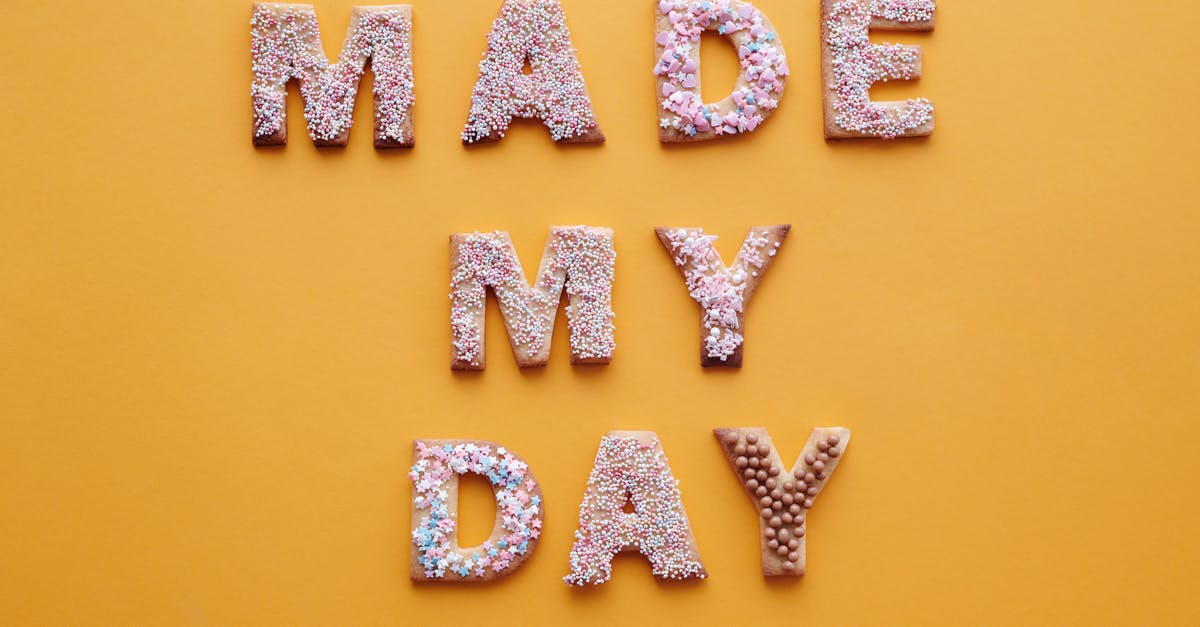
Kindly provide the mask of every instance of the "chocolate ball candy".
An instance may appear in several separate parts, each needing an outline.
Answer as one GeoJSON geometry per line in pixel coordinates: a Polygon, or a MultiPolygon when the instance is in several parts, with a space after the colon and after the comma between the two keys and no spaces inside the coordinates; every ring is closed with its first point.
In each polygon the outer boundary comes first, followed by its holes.
{"type": "Polygon", "coordinates": [[[791,568],[786,568],[789,567],[795,568],[790,562],[798,562],[799,558],[799,553],[795,551],[791,551],[787,557],[790,563],[785,564],[785,569],[791,570],[791,568]]]}
{"type": "Polygon", "coordinates": [[[770,476],[774,477],[780,475],[780,469],[773,465],[768,466],[768,472],[770,476]]]}
{"type": "Polygon", "coordinates": [[[805,474],[803,478],[806,483],[810,485],[816,482],[817,478],[814,474],[810,472],[805,474]]]}
{"type": "Polygon", "coordinates": [[[750,490],[754,490],[758,488],[760,484],[757,479],[751,478],[746,481],[746,487],[750,490]]]}
{"type": "Polygon", "coordinates": [[[828,454],[826,453],[819,453],[817,457],[819,462],[828,462],[830,458],[828,454]]]}
{"type": "Polygon", "coordinates": [[[769,526],[777,529],[782,526],[782,521],[780,517],[776,516],[772,516],[769,520],[769,526]]]}
{"type": "Polygon", "coordinates": [[[769,455],[771,448],[769,444],[763,442],[758,445],[758,448],[760,456],[765,456],[769,455]]]}
{"type": "Polygon", "coordinates": [[[747,460],[747,465],[751,468],[758,469],[760,465],[760,460],[756,457],[749,457],[747,460]]]}
{"type": "Polygon", "coordinates": [[[804,455],[804,460],[806,464],[811,466],[816,460],[815,456],[811,452],[804,455]]]}
{"type": "Polygon", "coordinates": [[[808,488],[807,484],[803,481],[800,481],[795,484],[795,488],[796,492],[805,492],[808,488]]]}
{"type": "Polygon", "coordinates": [[[782,503],[778,501],[774,501],[771,505],[772,510],[777,512],[782,511],[783,507],[782,503]]]}
{"type": "Polygon", "coordinates": [[[805,535],[806,531],[804,526],[797,526],[792,531],[792,535],[797,538],[801,538],[805,535]]]}
{"type": "Polygon", "coordinates": [[[837,445],[840,441],[840,437],[836,434],[831,434],[827,439],[830,445],[837,445]]]}
{"type": "Polygon", "coordinates": [[[764,532],[764,535],[768,538],[774,538],[778,535],[776,529],[768,527],[764,532]]]}
{"type": "Polygon", "coordinates": [[[756,444],[758,441],[758,435],[751,433],[746,435],[746,442],[749,444],[756,444]]]}
{"type": "Polygon", "coordinates": [[[731,445],[737,444],[739,440],[739,435],[735,432],[730,432],[725,435],[725,442],[731,445]]]}
{"type": "Polygon", "coordinates": [[[735,459],[735,467],[739,469],[745,469],[748,465],[748,460],[745,456],[740,456],[735,459]]]}
{"type": "Polygon", "coordinates": [[[790,492],[795,489],[795,483],[789,480],[785,480],[782,485],[784,490],[790,492]]]}
{"type": "Polygon", "coordinates": [[[734,447],[733,451],[736,456],[743,456],[747,454],[747,446],[740,444],[734,447]]]}
{"type": "Polygon", "coordinates": [[[813,502],[814,502],[812,498],[806,498],[803,503],[803,507],[807,509],[811,509],[813,506],[813,502]]]}
{"type": "Polygon", "coordinates": [[[759,499],[760,506],[764,508],[772,506],[772,499],[768,496],[764,496],[759,499]]]}
{"type": "Polygon", "coordinates": [[[818,441],[817,446],[818,450],[822,452],[827,451],[830,445],[825,441],[818,441]]]}
{"type": "Polygon", "coordinates": [[[783,512],[780,517],[784,525],[790,525],[793,521],[793,515],[789,512],[783,512]]]}
{"type": "Polygon", "coordinates": [[[775,490],[777,486],[777,481],[773,478],[768,478],[764,484],[767,488],[771,490],[775,490]]]}
{"type": "Polygon", "coordinates": [[[773,549],[777,549],[781,546],[780,545],[779,541],[776,539],[772,539],[767,542],[769,548],[773,549]]]}
{"type": "Polygon", "coordinates": [[[757,446],[751,443],[747,448],[747,455],[754,457],[759,456],[759,450],[757,446]]]}
{"type": "Polygon", "coordinates": [[[773,515],[773,511],[769,508],[764,508],[760,510],[760,514],[763,519],[770,519],[773,515]]]}
{"type": "Polygon", "coordinates": [[[776,549],[778,555],[783,556],[784,556],[789,553],[789,551],[788,547],[784,546],[778,546],[776,549]]]}
{"type": "MultiPolygon", "coordinates": [[[[777,488],[770,490],[770,495],[772,499],[779,500],[782,496],[782,491],[777,488]]],[[[768,480],[765,487],[771,488],[771,480],[768,480]]]]}
{"type": "Polygon", "coordinates": [[[766,470],[759,469],[756,474],[756,478],[761,482],[765,482],[768,477],[766,470]]]}
{"type": "Polygon", "coordinates": [[[794,496],[790,493],[783,493],[780,499],[783,503],[785,505],[789,506],[793,504],[794,500],[794,496]]]}
{"type": "MultiPolygon", "coordinates": [[[[790,562],[793,562],[797,560],[791,560],[791,554],[789,554],[789,562],[785,562],[783,565],[784,570],[789,572],[794,570],[795,568],[794,564],[790,562]]],[[[797,558],[798,560],[798,555],[797,558]]]]}
{"type": "Polygon", "coordinates": [[[754,494],[759,497],[764,497],[768,496],[769,492],[765,486],[760,485],[755,489],[754,494]]]}
{"type": "Polygon", "coordinates": [[[799,545],[799,541],[793,538],[787,542],[787,548],[794,550],[798,549],[799,545]]]}
{"type": "Polygon", "coordinates": [[[781,543],[786,543],[791,539],[791,535],[789,531],[785,528],[778,530],[776,537],[781,543]]]}
{"type": "Polygon", "coordinates": [[[754,469],[748,468],[743,471],[743,476],[747,478],[751,478],[755,476],[756,472],[754,469]]]}
{"type": "Polygon", "coordinates": [[[837,458],[840,454],[840,449],[836,446],[831,446],[827,454],[832,458],[837,458]]]}
{"type": "Polygon", "coordinates": [[[801,514],[801,505],[798,503],[794,503],[790,505],[788,510],[793,516],[797,516],[801,514]]]}
{"type": "Polygon", "coordinates": [[[805,475],[803,468],[798,468],[793,471],[794,478],[798,479],[803,479],[805,475]]]}
{"type": "Polygon", "coordinates": [[[817,460],[812,465],[814,470],[818,472],[824,471],[825,467],[824,461],[817,460]]]}

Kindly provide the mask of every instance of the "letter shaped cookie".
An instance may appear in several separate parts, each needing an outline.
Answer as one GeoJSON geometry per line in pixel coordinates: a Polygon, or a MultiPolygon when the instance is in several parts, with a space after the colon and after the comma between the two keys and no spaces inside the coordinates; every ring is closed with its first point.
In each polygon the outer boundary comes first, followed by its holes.
{"type": "Polygon", "coordinates": [[[611,431],[602,438],[580,508],[579,527],[570,556],[571,573],[563,578],[566,583],[578,586],[603,584],[611,578],[611,562],[617,553],[635,549],[648,559],[655,577],[661,579],[686,579],[707,577],[682,503],[677,481],[672,474],[656,433],[645,431],[611,431]],[[627,504],[632,506],[632,513],[623,511],[627,504]]]}
{"type": "Polygon", "coordinates": [[[702,307],[701,365],[706,366],[742,367],[745,326],[745,309],[775,258],[790,229],[790,225],[780,225],[751,227],[733,263],[726,268],[714,244],[718,236],[708,235],[700,228],[659,227],[655,229],[659,239],[683,275],[689,294],[702,307]]]}
{"type": "Polygon", "coordinates": [[[791,471],[786,471],[766,429],[759,427],[746,428],[720,428],[713,429],[730,465],[759,514],[761,560],[763,576],[801,576],[805,574],[806,516],[838,465],[850,439],[850,431],[842,427],[815,428],[791,471]]]}
{"type": "Polygon", "coordinates": [[[615,349],[611,296],[615,259],[611,229],[585,226],[552,226],[535,285],[529,285],[510,237],[506,232],[455,234],[450,237],[451,275],[452,370],[482,370],[485,366],[484,324],[486,303],[485,289],[490,287],[496,294],[516,361],[521,368],[547,365],[557,309],[564,285],[568,296],[567,314],[570,339],[572,364],[608,364],[615,349]]]}
{"type": "Polygon", "coordinates": [[[317,146],[346,146],[352,122],[356,93],[368,58],[374,75],[374,144],[376,148],[412,147],[414,142],[412,115],[414,84],[411,53],[412,15],[411,5],[390,5],[354,8],[341,52],[336,63],[330,64],[325,56],[314,8],[307,4],[255,3],[251,25],[251,47],[254,76],[252,95],[254,115],[253,142],[259,146],[282,145],[287,143],[286,105],[287,82],[293,78],[299,81],[309,133],[317,146]]]}
{"type": "Polygon", "coordinates": [[[895,44],[874,44],[869,41],[869,29],[929,31],[934,29],[935,0],[821,0],[822,73],[824,85],[824,131],[826,139],[849,138],[880,138],[885,139],[931,135],[934,125],[934,107],[928,99],[920,98],[903,101],[871,102],[869,91],[874,82],[893,80],[912,80],[921,77],[922,56],[920,47],[895,44]]]}
{"type": "Polygon", "coordinates": [[[412,541],[415,548],[410,565],[410,577],[415,581],[436,580],[458,582],[486,581],[506,576],[517,570],[532,553],[538,542],[544,516],[541,490],[524,460],[502,447],[491,442],[472,440],[417,440],[414,444],[414,463],[409,474],[413,484],[412,521],[412,541]],[[472,548],[461,548],[457,542],[458,475],[472,473],[486,477],[491,483],[497,503],[497,513],[492,534],[482,545],[472,548]]]}
{"type": "Polygon", "coordinates": [[[605,140],[599,127],[567,27],[563,10],[558,0],[505,0],[488,36],[488,47],[479,66],[479,77],[472,93],[472,103],[462,136],[463,144],[500,141],[514,117],[539,119],[548,127],[555,143],[597,143],[605,140]],[[522,73],[527,62],[532,73],[522,73]]]}
{"type": "Polygon", "coordinates": [[[749,3],[738,0],[659,0],[656,9],[656,94],[660,99],[659,121],[661,142],[668,143],[710,140],[722,136],[754,131],[778,106],[789,71],[783,46],[774,27],[764,14],[749,3]],[[700,67],[701,32],[714,31],[730,38],[738,51],[740,70],[733,93],[714,104],[705,104],[701,98],[700,67]]]}

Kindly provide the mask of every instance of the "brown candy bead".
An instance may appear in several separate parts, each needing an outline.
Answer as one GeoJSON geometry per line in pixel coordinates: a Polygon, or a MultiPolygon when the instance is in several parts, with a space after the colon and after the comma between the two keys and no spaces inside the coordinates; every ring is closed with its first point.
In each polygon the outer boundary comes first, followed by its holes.
{"type": "Polygon", "coordinates": [[[840,437],[835,434],[831,434],[827,439],[830,445],[837,445],[840,441],[840,437]]]}
{"type": "Polygon", "coordinates": [[[755,469],[758,469],[760,465],[760,460],[756,457],[748,457],[747,462],[748,466],[755,469]]]}
{"type": "Polygon", "coordinates": [[[819,451],[824,452],[829,448],[828,442],[824,441],[820,441],[816,444],[819,451]]]}
{"type": "Polygon", "coordinates": [[[769,444],[763,442],[758,445],[759,454],[764,457],[769,455],[771,448],[769,444]]]}
{"type": "Polygon", "coordinates": [[[747,449],[745,445],[740,444],[734,447],[733,451],[736,456],[743,456],[747,454],[747,449]]]}
{"type": "Polygon", "coordinates": [[[748,468],[743,471],[743,476],[747,478],[752,478],[755,476],[756,472],[754,469],[748,468]]]}
{"type": "Polygon", "coordinates": [[[801,514],[801,507],[799,503],[794,503],[790,505],[788,510],[793,516],[797,516],[801,514]]]}
{"type": "Polygon", "coordinates": [[[827,454],[832,458],[837,458],[840,454],[840,449],[836,446],[831,446],[827,454]]]}
{"type": "Polygon", "coordinates": [[[759,455],[759,451],[757,445],[752,444],[747,447],[747,454],[751,457],[755,457],[759,455]]]}
{"type": "Polygon", "coordinates": [[[797,479],[799,480],[804,478],[804,470],[800,468],[798,468],[793,471],[793,476],[797,479]]]}
{"type": "MultiPolygon", "coordinates": [[[[777,488],[770,490],[770,496],[775,500],[780,500],[782,496],[782,491],[777,488]]],[[[768,479],[766,487],[771,488],[771,480],[768,479]]]]}
{"type": "Polygon", "coordinates": [[[768,527],[764,532],[764,534],[768,539],[777,537],[777,533],[776,529],[768,527]]]}
{"type": "Polygon", "coordinates": [[[761,497],[766,497],[769,493],[768,489],[764,486],[759,485],[754,491],[756,496],[761,497]]]}
{"type": "Polygon", "coordinates": [[[762,496],[759,501],[761,507],[766,508],[772,506],[772,499],[768,496],[762,496]]]}
{"type": "Polygon", "coordinates": [[[806,532],[805,527],[801,526],[794,528],[792,533],[794,537],[799,538],[804,536],[806,532]]]}
{"type": "Polygon", "coordinates": [[[746,435],[746,442],[749,444],[756,444],[758,441],[758,435],[751,433],[746,435]]]}
{"type": "Polygon", "coordinates": [[[768,466],[768,472],[770,476],[774,477],[780,475],[780,469],[773,465],[768,466]]]}
{"type": "Polygon", "coordinates": [[[782,503],[778,501],[774,501],[771,505],[772,510],[773,510],[777,512],[781,511],[783,507],[782,503]]]}
{"type": "Polygon", "coordinates": [[[793,521],[793,516],[790,512],[785,512],[780,515],[781,519],[785,525],[791,524],[793,521]]]}
{"type": "Polygon", "coordinates": [[[807,465],[811,466],[816,460],[815,456],[811,453],[805,454],[804,460],[807,465]]]}
{"type": "Polygon", "coordinates": [[[791,551],[787,557],[790,562],[785,564],[785,570],[790,570],[795,567],[790,563],[799,561],[799,553],[795,551],[791,551]]]}
{"type": "Polygon", "coordinates": [[[748,465],[748,460],[745,456],[740,456],[735,459],[735,467],[739,469],[745,469],[748,465]]]}
{"type": "Polygon", "coordinates": [[[778,529],[782,526],[782,521],[780,517],[776,516],[772,516],[768,522],[770,527],[778,529]]]}
{"type": "Polygon", "coordinates": [[[751,490],[755,490],[759,487],[759,483],[757,479],[751,478],[746,481],[746,487],[751,490]]]}
{"type": "Polygon", "coordinates": [[[803,503],[803,507],[807,509],[811,509],[813,506],[813,502],[814,502],[812,498],[806,498],[803,503]]]}
{"type": "Polygon", "coordinates": [[[803,481],[796,482],[795,488],[796,492],[805,492],[808,488],[807,484],[803,481]]]}
{"type": "Polygon", "coordinates": [[[790,532],[786,528],[778,530],[776,537],[781,543],[785,543],[792,539],[790,532]]]}
{"type": "Polygon", "coordinates": [[[740,438],[736,432],[730,432],[725,437],[725,442],[731,445],[734,445],[738,443],[740,438]]]}
{"type": "Polygon", "coordinates": [[[756,478],[761,482],[765,482],[768,477],[767,471],[759,469],[756,474],[756,478]]]}
{"type": "Polygon", "coordinates": [[[782,485],[784,490],[790,492],[794,490],[795,486],[794,482],[787,480],[785,480],[782,485]]]}
{"type": "Polygon", "coordinates": [[[799,548],[799,541],[794,538],[787,542],[788,548],[795,550],[799,548]]]}
{"type": "Polygon", "coordinates": [[[787,546],[777,546],[776,550],[779,556],[784,556],[789,553],[789,550],[787,546]]]}
{"type": "Polygon", "coordinates": [[[768,541],[768,547],[772,549],[777,549],[781,546],[780,545],[779,541],[775,539],[772,539],[768,541]]]}
{"type": "Polygon", "coordinates": [[[818,480],[823,480],[827,477],[826,476],[824,472],[817,472],[815,475],[815,479],[818,480]]]}
{"type": "Polygon", "coordinates": [[[814,474],[810,472],[805,474],[803,478],[806,483],[810,485],[816,482],[817,478],[814,474]]]}
{"type": "Polygon", "coordinates": [[[821,453],[816,457],[818,457],[818,461],[823,462],[828,462],[830,458],[828,454],[826,453],[821,453]]]}
{"type": "Polygon", "coordinates": [[[775,490],[778,484],[777,484],[776,480],[772,478],[768,478],[764,484],[768,489],[775,490]]]}
{"type": "Polygon", "coordinates": [[[813,465],[813,469],[819,473],[824,471],[825,467],[824,461],[817,460],[813,465]]]}
{"type": "Polygon", "coordinates": [[[760,510],[760,514],[763,519],[770,519],[773,515],[773,511],[769,508],[764,508],[760,510]]]}

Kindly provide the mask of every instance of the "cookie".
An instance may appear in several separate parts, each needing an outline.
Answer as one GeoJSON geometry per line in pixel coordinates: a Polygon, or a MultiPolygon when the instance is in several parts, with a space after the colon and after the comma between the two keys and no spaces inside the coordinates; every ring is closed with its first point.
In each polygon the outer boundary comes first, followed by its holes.
{"type": "Polygon", "coordinates": [[[655,8],[656,23],[655,56],[656,94],[659,100],[660,141],[666,143],[705,141],[728,135],[752,132],[776,110],[789,72],[785,52],[776,30],[764,14],[749,3],[738,0],[710,0],[702,3],[689,0],[660,0],[655,8]],[[701,98],[700,55],[701,33],[706,30],[728,36],[737,50],[741,68],[732,94],[715,103],[706,105],[701,98]]]}
{"type": "Polygon", "coordinates": [[[287,144],[286,96],[288,80],[295,79],[299,81],[309,133],[317,146],[346,146],[352,124],[356,92],[368,58],[373,72],[374,144],[376,148],[411,148],[414,143],[413,121],[414,85],[411,48],[412,12],[410,5],[389,5],[354,8],[341,52],[336,63],[330,64],[325,55],[315,12],[311,4],[254,3],[251,24],[253,127],[253,142],[257,147],[287,144]]]}
{"type": "Polygon", "coordinates": [[[544,518],[541,490],[525,460],[493,442],[474,440],[417,440],[414,444],[414,463],[409,474],[413,484],[412,521],[412,540],[414,547],[410,564],[410,578],[415,581],[481,582],[501,578],[514,572],[529,558],[538,543],[544,518]],[[496,498],[497,512],[493,531],[485,542],[473,548],[460,547],[457,540],[458,476],[467,473],[477,474],[489,479],[496,498]]]}
{"type": "Polygon", "coordinates": [[[495,293],[516,361],[520,367],[538,367],[547,365],[556,314],[564,287],[568,297],[567,314],[572,364],[608,364],[615,349],[611,294],[615,261],[612,229],[583,226],[558,226],[551,228],[535,283],[529,286],[510,237],[506,232],[455,234],[450,237],[451,277],[450,289],[452,344],[451,368],[455,370],[483,370],[486,364],[484,329],[487,287],[495,293]]]}
{"type": "Polygon", "coordinates": [[[730,465],[758,514],[762,571],[765,576],[801,576],[805,574],[806,517],[840,462],[850,439],[850,430],[843,427],[815,428],[790,472],[786,469],[765,427],[714,429],[714,433],[730,465]]]}
{"type": "Polygon", "coordinates": [[[539,119],[547,126],[554,141],[560,143],[596,143],[604,141],[565,21],[565,15],[558,0],[505,0],[488,36],[488,47],[479,66],[479,77],[473,90],[468,118],[461,136],[464,144],[493,142],[501,140],[514,117],[539,119]],[[531,71],[528,75],[522,72],[526,62],[531,71]]]}
{"type": "Polygon", "coordinates": [[[638,551],[650,562],[653,575],[660,579],[684,579],[707,577],[681,498],[678,481],[674,478],[656,434],[648,431],[610,431],[602,439],[580,508],[579,526],[570,555],[570,574],[563,578],[566,583],[578,586],[603,584],[611,578],[611,561],[619,552],[638,551]],[[633,511],[625,512],[628,505],[633,511]]]}
{"type": "Polygon", "coordinates": [[[733,263],[727,268],[714,244],[717,236],[705,234],[702,228],[657,227],[656,234],[682,274],[691,297],[701,305],[701,366],[742,367],[743,357],[746,307],[771,266],[790,229],[790,224],[751,227],[733,263]]]}
{"type": "Polygon", "coordinates": [[[921,47],[895,44],[873,44],[869,39],[870,29],[916,31],[932,31],[935,23],[935,0],[821,0],[821,33],[824,118],[824,134],[827,139],[916,137],[930,135],[934,127],[934,106],[925,98],[877,102],[870,101],[870,88],[875,82],[893,80],[914,80],[922,75],[921,47]]]}

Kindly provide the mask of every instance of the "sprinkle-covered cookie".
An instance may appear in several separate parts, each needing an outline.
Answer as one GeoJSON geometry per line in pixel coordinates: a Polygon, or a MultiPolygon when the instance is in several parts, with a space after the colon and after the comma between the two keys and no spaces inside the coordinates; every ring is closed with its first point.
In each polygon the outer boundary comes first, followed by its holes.
{"type": "Polygon", "coordinates": [[[870,98],[870,87],[877,82],[893,80],[913,80],[921,77],[922,59],[920,47],[896,44],[873,44],[868,37],[870,29],[917,31],[929,31],[935,27],[935,0],[821,0],[822,71],[824,86],[824,130],[826,138],[873,138],[890,139],[900,137],[929,136],[934,128],[934,106],[928,99],[920,98],[897,101],[873,102],[870,98]]]}
{"type": "Polygon", "coordinates": [[[764,14],[749,3],[738,0],[660,0],[656,6],[655,73],[659,112],[660,141],[668,143],[710,140],[719,137],[754,131],[778,106],[789,71],[783,46],[774,27],[764,14]],[[701,98],[700,53],[701,33],[707,30],[728,36],[738,51],[740,68],[735,88],[731,94],[718,102],[707,104],[701,98]]]}
{"type": "Polygon", "coordinates": [[[454,234],[450,239],[451,271],[450,296],[451,304],[452,370],[482,370],[486,366],[484,335],[486,289],[491,288],[496,295],[516,361],[522,367],[545,366],[548,360],[556,314],[564,287],[568,297],[567,314],[572,364],[608,364],[615,349],[611,294],[615,263],[612,229],[583,226],[552,226],[534,286],[528,283],[509,234],[504,232],[454,234]]]}
{"type": "Polygon", "coordinates": [[[410,571],[411,579],[419,581],[433,580],[464,582],[486,581],[511,574],[531,555],[539,540],[544,517],[541,489],[524,460],[506,449],[491,442],[468,440],[417,440],[414,445],[414,463],[409,474],[413,487],[412,518],[412,542],[414,546],[410,571]],[[471,472],[489,479],[496,498],[497,512],[493,531],[484,544],[471,548],[460,547],[457,541],[458,476],[471,472]]]}
{"type": "Polygon", "coordinates": [[[656,434],[645,431],[611,431],[602,438],[580,508],[579,526],[570,555],[571,572],[563,579],[566,583],[578,586],[603,584],[611,578],[611,561],[619,552],[638,551],[649,560],[654,576],[660,579],[684,579],[707,577],[681,498],[678,481],[674,478],[656,434]],[[632,512],[623,511],[628,504],[632,512]]]}
{"type": "Polygon", "coordinates": [[[790,225],[753,226],[749,231],[733,263],[727,268],[715,247],[716,235],[707,235],[702,228],[658,227],[656,232],[660,241],[682,274],[690,295],[702,308],[701,362],[703,366],[741,367],[743,358],[746,307],[771,266],[790,229],[790,225]]]}
{"type": "Polygon", "coordinates": [[[805,574],[806,519],[816,499],[825,487],[842,458],[850,439],[850,430],[843,427],[815,428],[791,470],[786,469],[765,427],[713,429],[731,467],[758,514],[762,571],[765,576],[801,576],[805,574]]]}
{"type": "Polygon", "coordinates": [[[500,141],[514,117],[539,119],[547,126],[554,141],[561,143],[595,143],[604,141],[565,20],[565,15],[558,0],[505,0],[488,36],[488,47],[479,66],[479,77],[472,93],[469,115],[461,136],[464,144],[500,141]],[[527,63],[530,74],[522,72],[527,63]]]}
{"type": "Polygon", "coordinates": [[[287,142],[286,106],[287,82],[294,79],[299,81],[309,133],[317,146],[344,146],[348,142],[357,90],[368,58],[374,75],[373,96],[375,125],[374,132],[376,148],[412,147],[414,142],[412,116],[414,85],[411,50],[412,12],[410,5],[390,5],[354,8],[341,52],[336,63],[330,64],[325,56],[315,11],[310,4],[255,3],[251,23],[253,127],[253,143],[260,146],[281,145],[287,142]]]}

